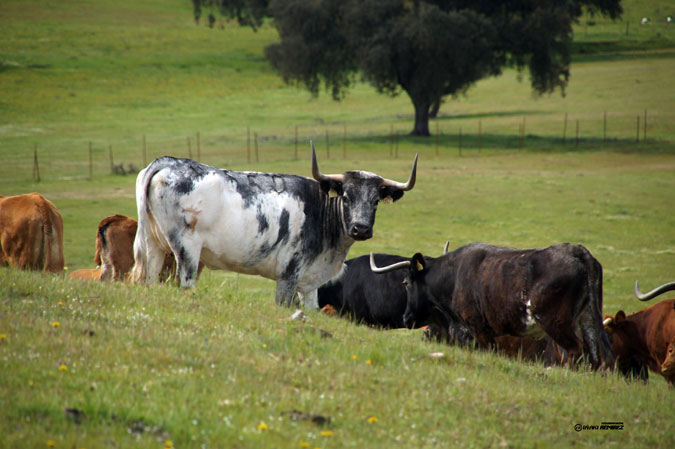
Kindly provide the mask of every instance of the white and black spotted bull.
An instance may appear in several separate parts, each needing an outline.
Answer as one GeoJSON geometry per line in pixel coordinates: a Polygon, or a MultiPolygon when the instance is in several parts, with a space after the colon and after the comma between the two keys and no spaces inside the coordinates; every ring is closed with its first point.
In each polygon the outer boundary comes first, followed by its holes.
{"type": "Polygon", "coordinates": [[[156,282],[165,252],[172,251],[176,258],[179,282],[182,287],[193,287],[200,259],[210,269],[223,269],[262,276],[276,281],[276,304],[290,305],[296,292],[300,293],[306,306],[318,309],[317,288],[339,272],[350,247],[355,241],[371,239],[378,203],[382,200],[397,200],[415,186],[417,155],[408,182],[399,183],[365,171],[349,171],[343,174],[326,175],[320,173],[312,144],[312,179],[296,175],[253,172],[240,172],[216,168],[187,159],[160,157],[139,173],[136,185],[138,216],[138,230],[134,243],[135,264],[131,279],[137,282],[156,282]]]}
{"type": "Polygon", "coordinates": [[[371,258],[372,271],[384,272],[407,267],[405,281],[408,302],[403,321],[409,326],[430,324],[473,341],[480,347],[495,346],[495,338],[504,335],[541,339],[548,336],[576,360],[582,353],[588,356],[593,366],[612,366],[613,360],[611,346],[602,324],[602,267],[586,248],[579,245],[561,244],[542,249],[522,250],[474,243],[459,248],[438,258],[425,257],[418,252],[410,260],[378,268],[371,258]]]}

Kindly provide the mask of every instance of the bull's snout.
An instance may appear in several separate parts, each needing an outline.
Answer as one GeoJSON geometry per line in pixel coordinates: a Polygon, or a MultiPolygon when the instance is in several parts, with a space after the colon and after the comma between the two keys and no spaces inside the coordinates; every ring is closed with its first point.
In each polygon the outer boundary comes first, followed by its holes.
{"type": "Polygon", "coordinates": [[[364,240],[368,239],[372,237],[372,227],[366,224],[356,223],[350,227],[349,231],[349,235],[356,240],[364,240]]]}

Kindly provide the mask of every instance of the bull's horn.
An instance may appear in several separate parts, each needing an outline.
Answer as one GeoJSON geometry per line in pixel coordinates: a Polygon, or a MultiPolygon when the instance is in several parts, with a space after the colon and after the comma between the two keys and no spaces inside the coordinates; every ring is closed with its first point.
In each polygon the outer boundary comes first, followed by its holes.
{"type": "Polygon", "coordinates": [[[641,293],[638,285],[639,281],[636,280],[634,291],[636,297],[641,301],[647,301],[668,291],[675,290],[675,282],[670,282],[662,285],[646,293],[641,293]]]}
{"type": "Polygon", "coordinates": [[[447,254],[449,247],[449,241],[446,241],[443,252],[443,254],[447,254]]]}
{"type": "Polygon", "coordinates": [[[377,267],[375,263],[373,251],[370,254],[370,266],[372,271],[376,273],[384,273],[396,270],[402,268],[410,266],[411,262],[409,261],[401,261],[385,267],[377,267]]]}
{"type": "Polygon", "coordinates": [[[609,317],[603,321],[603,326],[607,326],[613,323],[613,318],[609,317]]]}
{"type": "Polygon", "coordinates": [[[411,190],[414,186],[416,181],[416,171],[418,158],[418,154],[416,154],[410,176],[406,183],[402,183],[387,179],[383,179],[382,185],[396,188],[403,191],[407,191],[411,190]]]}
{"type": "Polygon", "coordinates": [[[319,170],[316,156],[316,152],[312,140],[310,143],[312,150],[312,174],[314,179],[321,182],[324,181],[333,181],[342,182],[345,176],[341,174],[336,174],[326,175],[322,174],[319,170]]]}

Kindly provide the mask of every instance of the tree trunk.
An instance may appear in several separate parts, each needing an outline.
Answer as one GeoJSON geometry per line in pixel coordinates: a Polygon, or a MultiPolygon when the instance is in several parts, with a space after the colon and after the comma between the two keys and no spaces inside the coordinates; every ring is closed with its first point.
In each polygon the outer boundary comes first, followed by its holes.
{"type": "Polygon", "coordinates": [[[413,101],[415,108],[415,121],[414,128],[410,134],[414,136],[430,136],[429,127],[429,115],[430,103],[422,101],[418,102],[413,101]]]}
{"type": "Polygon", "coordinates": [[[438,114],[441,104],[442,101],[440,97],[434,101],[431,106],[429,113],[429,118],[433,119],[437,118],[438,114]]]}

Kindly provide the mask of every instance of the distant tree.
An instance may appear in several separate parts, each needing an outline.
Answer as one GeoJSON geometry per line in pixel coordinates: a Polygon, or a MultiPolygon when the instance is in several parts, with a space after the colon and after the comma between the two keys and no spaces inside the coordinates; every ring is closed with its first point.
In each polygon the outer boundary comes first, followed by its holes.
{"type": "Polygon", "coordinates": [[[339,101],[359,75],[382,93],[396,96],[402,90],[408,94],[415,108],[415,123],[411,135],[429,136],[429,113],[437,112],[444,97],[460,95],[480,79],[501,74],[504,67],[515,67],[520,71],[528,69],[532,88],[536,94],[550,93],[559,88],[563,95],[569,79],[570,51],[573,24],[585,10],[617,19],[622,11],[620,0],[452,0],[201,0],[201,4],[216,7],[222,13],[254,28],[261,25],[264,16],[271,16],[280,36],[280,42],[266,47],[265,56],[286,82],[306,87],[314,95],[318,95],[321,84],[339,101]]]}

